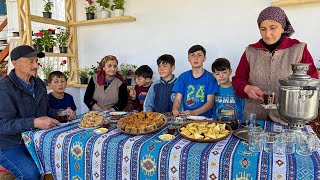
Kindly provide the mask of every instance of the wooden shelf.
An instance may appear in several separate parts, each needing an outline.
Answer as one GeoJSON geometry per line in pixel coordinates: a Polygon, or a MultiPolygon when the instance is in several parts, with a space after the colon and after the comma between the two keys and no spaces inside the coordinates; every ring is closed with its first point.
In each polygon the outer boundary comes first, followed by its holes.
{"type": "Polygon", "coordinates": [[[116,23],[127,22],[131,22],[136,21],[136,18],[135,18],[131,16],[119,16],[121,17],[104,18],[95,19],[91,20],[86,20],[74,22],[69,22],[68,25],[71,26],[85,26],[90,25],[107,24],[116,23]]]}
{"type": "Polygon", "coordinates": [[[284,7],[289,6],[305,5],[310,4],[320,3],[320,0],[278,0],[280,1],[276,1],[272,2],[272,6],[284,7]]]}
{"type": "Polygon", "coordinates": [[[56,53],[44,52],[46,56],[55,57],[74,57],[76,56],[68,53],[56,53]]]}
{"type": "Polygon", "coordinates": [[[68,23],[63,21],[53,19],[49,18],[45,18],[40,16],[30,15],[31,22],[32,21],[46,24],[50,24],[54,25],[67,27],[68,25],[68,23]]]}

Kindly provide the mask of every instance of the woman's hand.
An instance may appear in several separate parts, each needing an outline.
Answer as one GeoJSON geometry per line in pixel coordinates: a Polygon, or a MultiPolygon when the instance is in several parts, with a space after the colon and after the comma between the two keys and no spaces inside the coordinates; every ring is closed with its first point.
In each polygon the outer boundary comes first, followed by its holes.
{"type": "Polygon", "coordinates": [[[247,85],[246,87],[245,85],[244,91],[248,96],[250,98],[256,100],[263,100],[263,97],[264,93],[259,87],[255,86],[247,85]]]}

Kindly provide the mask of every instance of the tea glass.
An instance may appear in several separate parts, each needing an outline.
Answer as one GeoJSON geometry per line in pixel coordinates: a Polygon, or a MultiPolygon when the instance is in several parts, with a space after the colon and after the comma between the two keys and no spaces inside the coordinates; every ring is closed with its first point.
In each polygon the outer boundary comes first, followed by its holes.
{"type": "Polygon", "coordinates": [[[268,153],[277,153],[282,152],[282,149],[281,134],[276,133],[272,132],[267,132],[265,133],[264,134],[264,151],[266,151],[268,153]]]}
{"type": "Polygon", "coordinates": [[[274,98],[275,94],[275,93],[271,91],[266,91],[263,95],[264,104],[266,105],[270,104],[274,104],[275,102],[274,103],[275,96],[274,98]]]}
{"type": "Polygon", "coordinates": [[[57,110],[57,119],[60,123],[64,123],[68,122],[68,116],[69,114],[67,112],[63,110],[59,110],[58,112],[57,110]]]}
{"type": "Polygon", "coordinates": [[[296,131],[294,130],[283,130],[281,134],[281,139],[283,147],[283,153],[288,154],[293,154],[295,151],[295,145],[297,141],[296,131]]]}
{"type": "Polygon", "coordinates": [[[244,125],[249,128],[251,127],[256,128],[259,126],[256,119],[256,114],[254,113],[250,113],[248,114],[247,115],[247,116],[244,123],[245,123],[244,125]]]}
{"type": "Polygon", "coordinates": [[[175,128],[173,124],[171,122],[168,126],[167,133],[173,135],[174,135],[175,132],[175,128]]]}
{"type": "Polygon", "coordinates": [[[264,131],[260,128],[252,130],[248,133],[249,139],[249,149],[253,152],[261,152],[263,149],[264,133],[264,131]]]}
{"type": "Polygon", "coordinates": [[[315,151],[319,148],[319,141],[314,133],[306,132],[299,132],[297,136],[297,140],[296,149],[297,154],[301,155],[302,156],[309,156],[315,151]]]}

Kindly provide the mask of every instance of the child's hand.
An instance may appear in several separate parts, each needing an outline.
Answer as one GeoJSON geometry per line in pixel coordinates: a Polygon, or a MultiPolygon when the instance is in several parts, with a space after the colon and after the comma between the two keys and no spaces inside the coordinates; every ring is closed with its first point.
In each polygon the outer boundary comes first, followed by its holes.
{"type": "Polygon", "coordinates": [[[68,108],[64,110],[68,115],[68,120],[74,119],[76,115],[75,111],[73,111],[69,106],[68,108]]]}
{"type": "Polygon", "coordinates": [[[129,94],[133,101],[134,100],[136,99],[136,93],[135,89],[131,89],[130,87],[129,92],[129,94]]]}
{"type": "Polygon", "coordinates": [[[193,115],[193,111],[189,110],[185,110],[187,111],[180,112],[180,114],[178,115],[182,116],[186,116],[193,115]]]}
{"type": "Polygon", "coordinates": [[[178,110],[174,110],[172,112],[174,117],[175,116],[179,116],[179,114],[180,114],[178,110]]]}

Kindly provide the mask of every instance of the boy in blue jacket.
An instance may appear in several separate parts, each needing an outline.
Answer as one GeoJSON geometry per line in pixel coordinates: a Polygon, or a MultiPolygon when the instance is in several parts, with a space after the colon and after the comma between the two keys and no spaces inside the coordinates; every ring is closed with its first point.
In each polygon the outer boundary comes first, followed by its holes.
{"type": "Polygon", "coordinates": [[[153,112],[157,112],[162,113],[171,112],[172,110],[173,102],[175,97],[175,93],[172,93],[172,89],[176,81],[176,78],[174,74],[172,74],[175,69],[175,60],[173,56],[168,54],[164,54],[157,59],[158,71],[160,76],[160,80],[154,82],[151,86],[145,100],[143,110],[146,112],[150,111],[153,112]]]}

